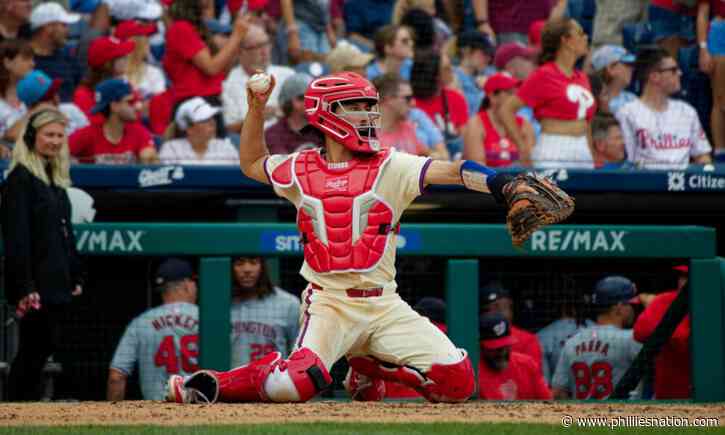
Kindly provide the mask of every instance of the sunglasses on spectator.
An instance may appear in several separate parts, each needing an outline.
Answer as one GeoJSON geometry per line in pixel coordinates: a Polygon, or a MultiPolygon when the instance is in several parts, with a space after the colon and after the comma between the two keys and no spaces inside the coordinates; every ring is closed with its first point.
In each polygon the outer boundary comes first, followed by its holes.
{"type": "Polygon", "coordinates": [[[678,73],[681,71],[679,67],[680,66],[670,66],[672,67],[662,68],[658,69],[657,72],[661,72],[662,73],[667,72],[678,73]]]}
{"type": "Polygon", "coordinates": [[[271,41],[268,40],[255,45],[246,46],[242,46],[243,51],[244,50],[255,50],[265,48],[271,45],[271,41]]]}

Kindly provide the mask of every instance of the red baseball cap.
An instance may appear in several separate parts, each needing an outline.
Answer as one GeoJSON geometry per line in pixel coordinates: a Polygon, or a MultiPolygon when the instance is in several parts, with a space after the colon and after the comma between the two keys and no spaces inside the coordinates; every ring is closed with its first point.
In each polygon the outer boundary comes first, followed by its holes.
{"type": "Polygon", "coordinates": [[[504,69],[507,64],[513,59],[517,57],[521,57],[529,59],[534,59],[537,53],[536,50],[516,42],[502,44],[497,50],[495,54],[494,61],[496,68],[500,69],[504,69]]]}
{"type": "Polygon", "coordinates": [[[681,273],[688,274],[689,272],[689,266],[687,265],[676,265],[678,266],[674,266],[673,269],[674,270],[681,273]]]}
{"type": "Polygon", "coordinates": [[[119,23],[114,31],[114,36],[122,41],[134,36],[149,36],[157,32],[157,27],[155,23],[150,23],[146,24],[133,20],[126,20],[119,23]]]}
{"type": "Polygon", "coordinates": [[[529,28],[528,35],[529,44],[534,47],[540,47],[541,43],[541,38],[543,30],[546,20],[538,20],[533,22],[532,22],[529,28]]]}
{"type": "Polygon", "coordinates": [[[135,42],[130,40],[123,41],[113,37],[100,37],[93,40],[90,45],[88,51],[88,65],[93,68],[98,68],[110,61],[130,54],[135,49],[135,42]]]}
{"type": "Polygon", "coordinates": [[[246,2],[247,10],[250,11],[255,11],[260,10],[265,8],[269,0],[228,0],[227,5],[229,9],[230,13],[235,14],[246,2]]]}
{"type": "Polygon", "coordinates": [[[489,95],[497,91],[504,90],[514,89],[520,85],[520,81],[516,79],[510,75],[505,73],[497,73],[487,78],[483,88],[485,93],[489,95]]]}

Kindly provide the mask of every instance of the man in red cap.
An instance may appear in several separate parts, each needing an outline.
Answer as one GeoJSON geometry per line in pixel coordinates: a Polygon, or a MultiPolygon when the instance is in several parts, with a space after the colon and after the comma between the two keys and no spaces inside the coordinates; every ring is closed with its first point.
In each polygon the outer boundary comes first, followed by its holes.
{"type": "Polygon", "coordinates": [[[533,71],[536,67],[535,60],[536,54],[536,50],[528,47],[520,43],[514,42],[501,45],[496,51],[494,61],[496,68],[503,72],[507,72],[511,75],[519,80],[525,80],[533,71]]]}
{"type": "MultiPolygon", "coordinates": [[[[681,399],[691,397],[690,366],[689,341],[690,333],[690,319],[688,314],[680,323],[668,341],[662,348],[656,358],[655,363],[654,394],[656,399],[681,399]]],[[[689,268],[685,265],[680,265],[673,268],[677,275],[677,289],[664,292],[652,298],[641,298],[642,302],[646,307],[634,325],[634,339],[642,343],[650,337],[660,322],[679,292],[687,285],[689,268]]]]}
{"type": "Polygon", "coordinates": [[[516,340],[511,335],[510,324],[503,314],[496,312],[481,315],[479,324],[481,352],[481,360],[479,364],[479,394],[480,398],[491,400],[552,400],[552,394],[547,385],[536,362],[531,356],[512,351],[512,347],[516,340]]]}
{"type": "Polygon", "coordinates": [[[91,112],[96,102],[96,91],[95,86],[101,81],[112,78],[120,78],[126,75],[128,64],[128,57],[135,48],[135,42],[128,40],[121,40],[115,37],[104,37],[93,39],[88,49],[87,61],[89,68],[87,76],[73,92],[73,101],[89,118],[93,122],[103,122],[103,116],[95,115],[91,112]],[[101,77],[99,82],[96,77],[101,77]]]}
{"type": "Polygon", "coordinates": [[[492,313],[501,313],[506,319],[510,325],[512,338],[514,339],[513,346],[515,351],[531,357],[536,364],[538,370],[541,371],[542,353],[541,345],[536,335],[514,325],[513,322],[513,316],[514,302],[511,293],[497,281],[493,281],[479,289],[480,313],[481,316],[492,313]]]}

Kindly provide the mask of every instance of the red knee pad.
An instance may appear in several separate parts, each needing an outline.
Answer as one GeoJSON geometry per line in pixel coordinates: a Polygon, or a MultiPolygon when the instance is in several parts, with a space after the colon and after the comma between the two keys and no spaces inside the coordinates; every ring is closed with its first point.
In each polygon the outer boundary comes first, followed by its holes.
{"type": "Polygon", "coordinates": [[[424,395],[428,400],[435,402],[461,402],[470,398],[473,394],[475,390],[475,377],[470,360],[467,355],[464,355],[464,359],[458,363],[445,365],[439,364],[432,364],[430,371],[426,372],[426,376],[431,382],[427,382],[423,387],[425,392],[424,395]]]}
{"type": "Polygon", "coordinates": [[[282,372],[286,371],[293,384],[297,391],[300,401],[304,402],[310,399],[331,385],[332,381],[331,376],[319,357],[314,352],[307,348],[300,348],[292,353],[287,360],[281,360],[276,364],[266,369],[263,377],[266,378],[273,371],[278,369],[282,372]]]}
{"type": "Polygon", "coordinates": [[[226,372],[212,372],[216,380],[218,392],[216,396],[220,402],[247,402],[266,401],[263,385],[270,368],[275,366],[282,360],[280,352],[273,352],[258,360],[226,372]]]}

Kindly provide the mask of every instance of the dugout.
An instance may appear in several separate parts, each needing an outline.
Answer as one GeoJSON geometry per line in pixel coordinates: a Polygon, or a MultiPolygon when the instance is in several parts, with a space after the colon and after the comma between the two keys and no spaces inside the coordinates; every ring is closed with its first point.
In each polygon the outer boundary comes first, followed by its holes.
{"type": "MultiPolygon", "coordinates": [[[[693,258],[693,302],[698,309],[693,318],[693,341],[696,358],[693,370],[699,400],[722,400],[725,383],[711,382],[723,376],[722,313],[723,303],[719,272],[720,263],[715,258],[714,230],[699,227],[569,226],[554,227],[535,234],[523,250],[513,249],[503,225],[409,224],[400,233],[405,242],[399,245],[401,294],[412,303],[423,295],[444,295],[448,303],[448,332],[457,344],[468,349],[473,359],[477,360],[478,279],[492,274],[506,282],[525,300],[518,312],[520,318],[546,318],[545,310],[548,298],[567,285],[573,291],[584,290],[604,272],[629,273],[633,279],[667,286],[665,269],[686,258],[693,258]]],[[[80,250],[90,256],[90,277],[84,297],[67,315],[72,326],[68,343],[55,357],[65,368],[56,383],[57,398],[102,399],[108,363],[124,327],[130,319],[155,302],[149,288],[150,277],[157,258],[168,255],[201,256],[201,365],[219,369],[228,368],[229,321],[228,312],[230,264],[228,255],[243,253],[281,257],[281,284],[294,292],[302,289],[292,281],[292,273],[300,264],[299,245],[279,243],[295,236],[296,231],[291,224],[91,224],[78,227],[77,234],[80,250]]]]}

